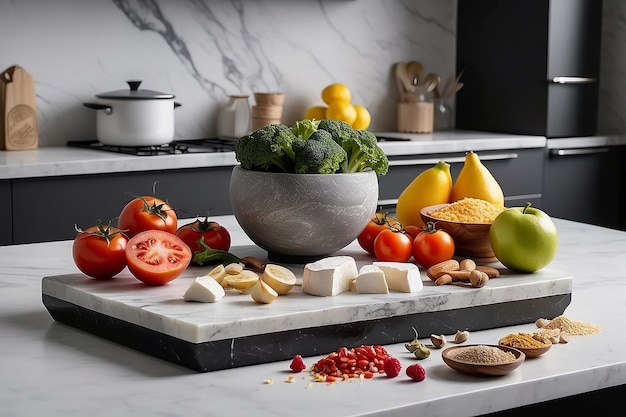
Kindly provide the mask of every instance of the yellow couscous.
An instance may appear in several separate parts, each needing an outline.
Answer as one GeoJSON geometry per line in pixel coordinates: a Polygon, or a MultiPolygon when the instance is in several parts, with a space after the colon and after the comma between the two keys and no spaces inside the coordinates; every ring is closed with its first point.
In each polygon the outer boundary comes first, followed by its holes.
{"type": "Polygon", "coordinates": [[[484,200],[473,198],[464,198],[464,199],[454,202],[430,214],[433,218],[455,222],[464,223],[492,223],[496,216],[505,209],[484,200]]]}

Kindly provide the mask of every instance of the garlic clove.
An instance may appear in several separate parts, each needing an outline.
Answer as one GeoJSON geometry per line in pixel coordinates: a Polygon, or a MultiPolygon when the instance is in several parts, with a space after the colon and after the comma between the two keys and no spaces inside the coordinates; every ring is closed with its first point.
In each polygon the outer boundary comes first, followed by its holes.
{"type": "Polygon", "coordinates": [[[467,331],[459,331],[461,330],[457,331],[454,338],[454,342],[458,344],[463,343],[468,340],[469,336],[469,332],[467,331]]]}

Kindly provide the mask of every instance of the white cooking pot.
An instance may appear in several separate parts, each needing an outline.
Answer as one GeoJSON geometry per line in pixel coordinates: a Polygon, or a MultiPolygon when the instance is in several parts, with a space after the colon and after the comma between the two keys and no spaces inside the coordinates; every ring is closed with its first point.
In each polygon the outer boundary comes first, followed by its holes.
{"type": "Polygon", "coordinates": [[[82,103],[86,107],[97,110],[97,138],[102,144],[117,146],[156,146],[170,143],[174,138],[175,125],[174,120],[174,109],[182,104],[174,102],[174,95],[150,90],[139,90],[140,81],[128,81],[130,89],[113,91],[94,95],[98,98],[96,103],[82,103]]]}

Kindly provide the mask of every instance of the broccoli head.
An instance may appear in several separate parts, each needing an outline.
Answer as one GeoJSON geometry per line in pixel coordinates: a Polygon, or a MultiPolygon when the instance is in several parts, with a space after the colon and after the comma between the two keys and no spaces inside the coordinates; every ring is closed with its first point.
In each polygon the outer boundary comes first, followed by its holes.
{"type": "Polygon", "coordinates": [[[295,173],[302,173],[331,174],[340,170],[341,165],[347,160],[347,152],[336,142],[332,138],[329,132],[322,130],[317,130],[310,135],[307,140],[296,140],[293,144],[293,148],[295,155],[295,173]]]}
{"type": "Polygon", "coordinates": [[[380,176],[385,175],[388,170],[388,159],[382,150],[378,145],[376,136],[367,130],[355,130],[346,122],[330,119],[325,119],[320,121],[317,129],[329,132],[333,140],[339,144],[347,153],[347,159],[342,168],[342,172],[359,172],[367,168],[371,168],[380,176]]]}
{"type": "Polygon", "coordinates": [[[276,171],[293,172],[295,156],[292,147],[296,137],[290,128],[283,124],[271,124],[260,128],[238,139],[234,148],[236,158],[244,169],[263,171],[276,171]]]}

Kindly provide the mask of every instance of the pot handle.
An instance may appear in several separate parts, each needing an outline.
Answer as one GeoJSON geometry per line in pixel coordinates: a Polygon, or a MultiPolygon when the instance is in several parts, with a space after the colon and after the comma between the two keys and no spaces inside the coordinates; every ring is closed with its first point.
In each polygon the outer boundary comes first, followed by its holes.
{"type": "Polygon", "coordinates": [[[112,108],[110,105],[106,105],[97,103],[87,103],[89,102],[83,104],[85,107],[97,110],[105,110],[106,115],[107,114],[111,114],[112,112],[112,108]]]}
{"type": "Polygon", "coordinates": [[[174,102],[174,108],[176,108],[182,106],[182,104],[178,102],[174,102]]]}

